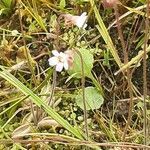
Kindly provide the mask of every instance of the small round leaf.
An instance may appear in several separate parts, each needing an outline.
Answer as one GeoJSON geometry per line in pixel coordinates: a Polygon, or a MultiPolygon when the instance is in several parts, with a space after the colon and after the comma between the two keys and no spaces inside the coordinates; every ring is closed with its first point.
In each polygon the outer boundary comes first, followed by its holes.
{"type": "MultiPolygon", "coordinates": [[[[104,99],[103,97],[95,87],[86,87],[85,90],[85,97],[86,105],[86,109],[89,110],[99,109],[103,103],[104,99]]],[[[76,99],[76,102],[79,107],[84,110],[84,106],[83,99],[82,90],[79,90],[78,94],[75,99],[76,99]]]]}
{"type": "MultiPolygon", "coordinates": [[[[84,73],[87,78],[91,72],[91,71],[93,67],[94,59],[93,55],[90,51],[90,50],[83,48],[77,50],[79,51],[81,55],[83,60],[83,63],[84,73]]],[[[82,70],[81,59],[78,53],[76,52],[75,52],[73,65],[72,67],[68,72],[70,75],[75,74],[77,74],[73,77],[80,78],[82,77],[82,70]]]]}

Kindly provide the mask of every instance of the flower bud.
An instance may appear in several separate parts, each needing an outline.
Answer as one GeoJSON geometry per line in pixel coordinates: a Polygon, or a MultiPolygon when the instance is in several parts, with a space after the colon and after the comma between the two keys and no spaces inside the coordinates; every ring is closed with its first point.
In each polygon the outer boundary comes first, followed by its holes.
{"type": "Polygon", "coordinates": [[[105,8],[112,8],[116,5],[118,4],[118,0],[103,0],[102,3],[105,8]]]}
{"type": "Polygon", "coordinates": [[[74,59],[74,52],[72,50],[68,50],[63,53],[67,54],[68,58],[67,61],[69,65],[70,69],[72,67],[74,59]]]}

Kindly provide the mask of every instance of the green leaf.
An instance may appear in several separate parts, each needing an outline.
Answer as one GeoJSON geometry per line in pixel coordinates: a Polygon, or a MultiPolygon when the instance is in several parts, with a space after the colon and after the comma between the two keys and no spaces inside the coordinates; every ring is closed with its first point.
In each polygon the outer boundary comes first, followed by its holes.
{"type": "Polygon", "coordinates": [[[62,8],[65,8],[66,4],[66,1],[64,0],[60,0],[59,6],[62,8]]]}
{"type": "Polygon", "coordinates": [[[14,0],[3,0],[2,3],[3,3],[5,7],[10,8],[13,1],[14,0]]]}
{"type": "MultiPolygon", "coordinates": [[[[90,50],[83,48],[79,49],[78,50],[82,57],[83,61],[84,74],[86,77],[90,77],[88,76],[91,75],[91,71],[93,67],[94,60],[93,55],[90,51],[90,50]]],[[[82,67],[81,58],[77,52],[75,52],[73,65],[72,68],[73,69],[71,69],[67,72],[71,75],[76,73],[75,77],[77,78],[81,78],[82,76],[82,67]]]]}
{"type": "MultiPolygon", "coordinates": [[[[92,110],[100,108],[103,103],[104,99],[103,97],[96,88],[91,86],[92,87],[86,87],[85,89],[85,93],[86,109],[88,110],[92,110]]],[[[79,90],[78,94],[75,99],[76,99],[76,102],[79,107],[84,110],[84,106],[83,99],[82,90],[79,90]]]]}

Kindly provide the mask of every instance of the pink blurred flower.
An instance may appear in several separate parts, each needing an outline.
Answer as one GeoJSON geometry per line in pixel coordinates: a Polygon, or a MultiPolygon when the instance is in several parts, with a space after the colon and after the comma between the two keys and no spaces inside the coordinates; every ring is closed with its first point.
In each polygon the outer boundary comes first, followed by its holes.
{"type": "Polygon", "coordinates": [[[117,0],[103,0],[102,2],[105,8],[112,8],[116,5],[117,5],[119,1],[117,0]]]}
{"type": "Polygon", "coordinates": [[[86,12],[84,12],[79,16],[74,15],[76,16],[69,14],[67,14],[63,15],[65,19],[65,25],[67,26],[76,25],[77,27],[85,29],[87,26],[86,21],[87,23],[87,17],[88,17],[86,12]]]}

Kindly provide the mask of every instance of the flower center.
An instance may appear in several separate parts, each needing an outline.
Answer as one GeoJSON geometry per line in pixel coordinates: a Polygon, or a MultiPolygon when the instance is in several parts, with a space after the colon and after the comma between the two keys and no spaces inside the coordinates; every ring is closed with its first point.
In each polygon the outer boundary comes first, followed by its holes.
{"type": "Polygon", "coordinates": [[[60,56],[58,56],[58,58],[59,62],[65,63],[64,62],[64,58],[60,56]]]}

